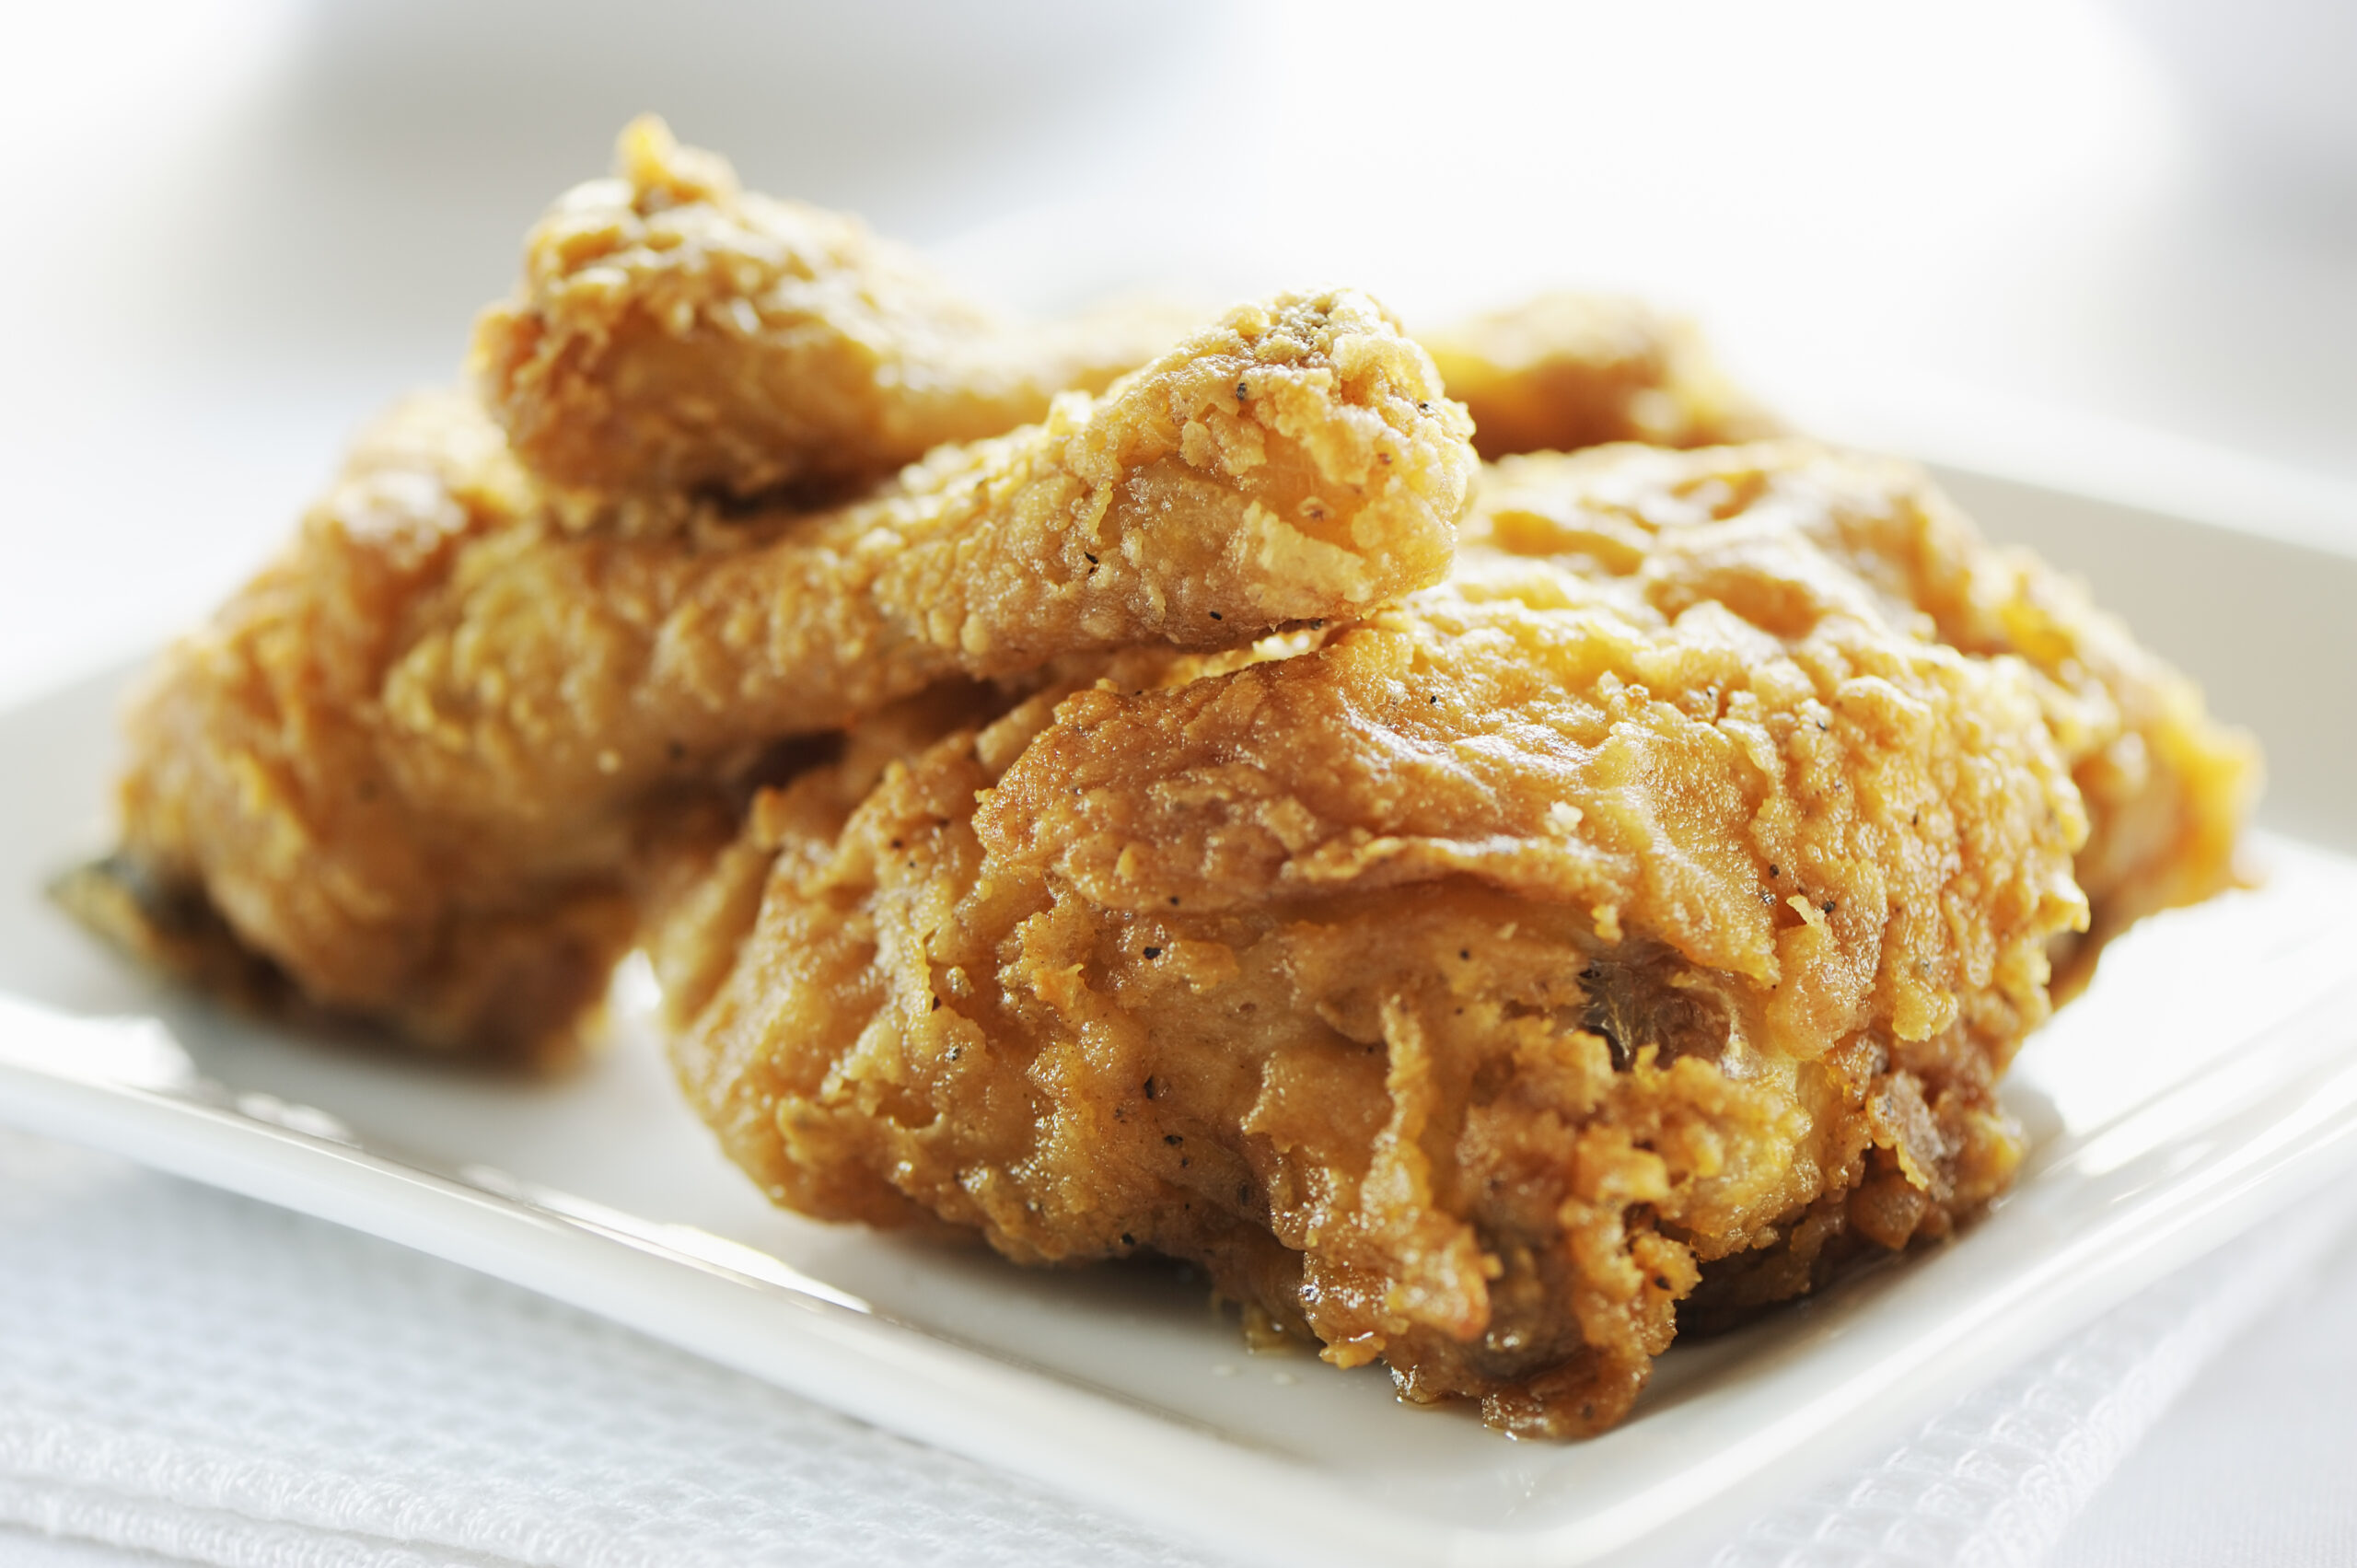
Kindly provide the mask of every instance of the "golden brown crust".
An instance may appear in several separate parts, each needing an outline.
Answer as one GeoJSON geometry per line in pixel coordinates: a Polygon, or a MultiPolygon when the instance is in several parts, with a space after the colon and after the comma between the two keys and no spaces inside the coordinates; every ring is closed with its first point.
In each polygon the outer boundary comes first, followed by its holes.
{"type": "Polygon", "coordinates": [[[471,835],[437,831],[403,797],[381,748],[380,681],[402,648],[412,611],[444,584],[470,548],[531,526],[537,492],[471,400],[439,396],[410,400],[364,437],[292,546],[152,671],[129,710],[132,762],[120,787],[123,848],[116,858],[115,900],[86,880],[78,907],[118,938],[215,981],[238,970],[224,951],[228,933],[326,1009],[384,1013],[420,1043],[533,1057],[548,1048],[551,1020],[567,1024],[602,994],[612,958],[629,937],[633,917],[596,851],[522,877],[512,862],[473,874],[471,835]]]}
{"type": "Polygon", "coordinates": [[[1364,297],[1342,292],[1237,308],[1097,401],[1068,395],[1043,425],[936,454],[872,498],[832,512],[737,521],[689,540],[532,537],[475,555],[386,677],[385,705],[406,730],[437,738],[406,764],[412,790],[443,802],[481,796],[547,802],[583,788],[603,796],[663,772],[677,749],[696,759],[730,746],[840,725],[943,679],[1011,676],[1063,656],[1150,645],[1232,647],[1283,625],[1351,615],[1444,575],[1473,473],[1459,412],[1439,397],[1426,360],[1364,297]]]}
{"type": "Polygon", "coordinates": [[[707,490],[745,496],[788,483],[857,482],[885,476],[942,443],[982,439],[1041,419],[1059,390],[1099,391],[1162,350],[1179,331],[1167,311],[1113,311],[1055,326],[1020,329],[958,294],[911,251],[874,237],[856,218],[742,191],[726,159],[676,144],[659,120],[645,116],[626,128],[618,145],[616,178],[584,184],[562,198],[530,233],[517,296],[486,311],[477,325],[472,361],[485,397],[527,463],[557,484],[658,496],[707,490]]]}
{"type": "MultiPolygon", "coordinates": [[[[1852,457],[1848,462],[1907,491],[1927,524],[1918,527],[1904,514],[1830,508],[1810,525],[1818,542],[1875,591],[1922,611],[1937,639],[1978,656],[2014,656],[2028,665],[2047,723],[2072,770],[2091,822],[2090,840],[2074,860],[2074,875],[2092,905],[2092,929],[2057,940],[2058,995],[2082,985],[2104,943],[2146,913],[2198,901],[2233,884],[2235,842],[2260,784],[2258,749],[2247,735],[2220,727],[2206,714],[2199,689],[2138,643],[2123,624],[2091,603],[2084,588],[2026,551],[1984,549],[1950,504],[1900,464],[1852,457]]],[[[1525,552],[1576,552],[1607,575],[1628,571],[1641,547],[1629,529],[1646,526],[1619,496],[1574,478],[1583,466],[1608,465],[1627,473],[1683,471],[1690,487],[1738,488],[1755,483],[1747,453],[1644,458],[1629,452],[1513,459],[1485,471],[1480,505],[1465,535],[1471,549],[1493,540],[1525,552]]]]}
{"type": "MultiPolygon", "coordinates": [[[[1047,1261],[1154,1249],[1205,1262],[1222,1287],[1353,1363],[1384,1356],[1408,1398],[1478,1397],[1495,1425],[1561,1435],[1598,1430],[1624,1413],[1686,1301],[1721,1315],[1806,1288],[1841,1251],[1938,1235],[2003,1187],[2021,1152],[1993,1086],[2022,1035],[2046,1015],[2049,944],[2087,922],[2072,867],[2087,827],[2052,718],[2069,685],[2002,650],[1958,651],[1934,633],[2050,586],[1987,550],[1911,470],[1788,443],[1683,455],[1628,448],[1508,466],[1488,479],[1456,577],[1294,656],[1041,697],[918,749],[864,794],[823,771],[761,800],[716,899],[679,927],[668,964],[702,963],[679,990],[681,1079],[732,1153],[782,1202],[887,1225],[919,1214],[977,1228],[1013,1258],[1047,1261]]],[[[2232,795],[2200,796],[2205,831],[2231,833],[2232,795]]],[[[2195,713],[2189,739],[2214,761],[2234,752],[2195,713]]]]}
{"type": "Polygon", "coordinates": [[[1091,650],[1231,647],[1290,622],[1349,616],[1443,575],[1474,470],[1461,412],[1442,399],[1428,360],[1364,297],[1342,292],[1238,308],[1097,400],[1070,393],[1039,427],[934,456],[869,498],[826,513],[699,518],[671,537],[575,529],[469,399],[415,403],[367,443],[286,555],[165,661],[132,719],[133,766],[123,787],[124,843],[158,886],[196,884],[234,931],[320,1005],[376,1016],[429,1044],[537,1051],[563,1040],[630,935],[640,843],[713,809],[710,788],[743,776],[778,738],[833,727],[944,680],[1009,677],[1091,650]]]}
{"type": "Polygon", "coordinates": [[[1619,296],[1565,292],[1546,294],[1511,308],[1468,319],[1452,329],[1419,335],[1439,367],[1451,396],[1466,403],[1476,424],[1475,447],[1489,461],[1521,453],[1572,450],[1626,440],[1684,448],[1748,440],[1777,434],[1777,423],[1726,381],[1694,327],[1636,300],[1619,296]]]}

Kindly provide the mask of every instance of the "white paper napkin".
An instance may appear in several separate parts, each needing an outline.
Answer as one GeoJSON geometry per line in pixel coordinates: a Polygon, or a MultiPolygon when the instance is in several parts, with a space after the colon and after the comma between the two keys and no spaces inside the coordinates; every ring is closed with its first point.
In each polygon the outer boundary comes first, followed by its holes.
{"type": "MultiPolygon", "coordinates": [[[[446,1564],[605,1568],[854,1564],[1180,1565],[1208,1561],[1190,1549],[987,1468],[901,1440],[584,1314],[393,1245],[41,1140],[0,1132],[0,1525],[238,1568],[412,1568],[446,1564]]],[[[2035,1563],[2194,1371],[2306,1266],[2328,1233],[2312,1226],[2237,1243],[2230,1266],[2197,1266],[1931,1422],[1876,1462],[1731,1534],[1713,1568],[1808,1563],[2035,1563]]]]}
{"type": "Polygon", "coordinates": [[[2304,1280],[2348,1223],[2347,1203],[2325,1199],[2305,1206],[2325,1222],[2264,1228],[2178,1272],[2034,1360],[2003,1375],[1925,1423],[1878,1458],[1752,1522],[1710,1560],[1711,1568],[2031,1568],[2048,1562],[2074,1518],[2207,1365],[2304,1280]]]}

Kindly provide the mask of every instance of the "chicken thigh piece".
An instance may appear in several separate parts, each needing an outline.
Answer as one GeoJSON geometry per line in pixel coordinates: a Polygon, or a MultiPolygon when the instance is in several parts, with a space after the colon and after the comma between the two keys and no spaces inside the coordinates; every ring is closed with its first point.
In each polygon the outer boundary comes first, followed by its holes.
{"type": "MultiPolygon", "coordinates": [[[[2031,563],[1991,551],[1912,470],[1782,442],[1683,454],[1624,447],[1491,471],[1452,579],[1350,627],[1206,668],[1185,663],[1028,702],[849,774],[826,767],[757,799],[746,831],[657,943],[683,1084],[726,1148],[775,1201],[830,1218],[971,1227],[1016,1260],[1056,1263],[1152,1250],[1206,1265],[1220,1291],[1351,1365],[1381,1357],[1410,1400],[1476,1399],[1492,1424],[1527,1435],[1584,1435],[1621,1418],[1675,1332],[1811,1288],[1842,1257],[1945,1234],[2008,1183],[2023,1145],[1994,1089],[2021,1039],[2049,1013],[2049,953],[2091,922],[2074,870],[2092,841],[2074,767],[2105,751],[2140,704],[2063,648],[2109,646],[2118,632],[2031,563]]],[[[2192,898],[2214,887],[2247,790],[2247,749],[2211,726],[2181,681],[2113,646],[2114,667],[2170,683],[2177,772],[2148,772],[2183,830],[2133,834],[2142,883],[2192,898]]]]}

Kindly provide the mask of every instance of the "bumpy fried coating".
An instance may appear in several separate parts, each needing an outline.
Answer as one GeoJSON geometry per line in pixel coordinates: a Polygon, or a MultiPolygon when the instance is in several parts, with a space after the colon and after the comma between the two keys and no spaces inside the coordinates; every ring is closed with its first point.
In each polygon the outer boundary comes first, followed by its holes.
{"type": "MultiPolygon", "coordinates": [[[[2233,883],[2235,837],[2259,785],[2258,754],[2247,736],[2222,729],[2207,716],[2199,691],[2091,602],[2084,587],[2026,550],[1968,549],[1951,542],[1970,533],[1947,503],[1898,465],[1882,465],[1886,483],[1909,495],[1909,515],[1840,512],[1839,554],[1866,582],[1928,616],[1935,638],[1976,656],[2015,656],[2031,667],[2048,725],[2071,768],[2092,823],[2089,842],[2074,859],[2074,875],[2093,908],[2090,931],[2057,939],[2057,992],[2076,992],[2106,941],[2144,915],[2207,898],[2233,883]],[[1902,533],[1914,511],[1939,519],[1912,545],[1902,533]]],[[[1485,471],[1479,515],[1468,524],[1467,544],[1579,558],[1589,571],[1623,572],[1646,548],[1612,509],[1670,472],[1715,475],[1712,482],[1743,488],[1746,459],[1620,454],[1511,459],[1485,471]],[[1604,484],[1589,476],[1608,466],[1617,476],[1604,484]]]]}
{"type": "MultiPolygon", "coordinates": [[[[2088,826],[2070,770],[2119,742],[2123,702],[2070,652],[2117,634],[2032,565],[1991,552],[1913,471],[1784,443],[1688,454],[1623,448],[1506,466],[1488,479],[1455,578],[1295,656],[1038,698],[877,771],[819,769],[772,794],[658,946],[684,1086],[734,1156],[780,1202],[828,1217],[970,1225],[1016,1260],[1062,1262],[1150,1249],[1205,1263],[1222,1290],[1352,1365],[1382,1356],[1409,1399],[1479,1398],[1491,1423],[1534,1435],[1594,1433],[1625,1413],[1686,1308],[1722,1316],[1807,1288],[1842,1251],[1939,1235],[2003,1188],[2022,1150],[1993,1088],[2020,1039],[2048,1013],[2049,946],[2089,923],[2072,869],[2088,826]],[[1948,629],[2052,657],[2050,669],[1941,640],[1948,629]]],[[[2240,755],[2167,676],[2198,769],[2173,786],[2200,830],[2142,836],[2139,886],[2205,887],[2195,844],[2232,835],[2240,755]]]]}
{"type": "MultiPolygon", "coordinates": [[[[784,485],[841,483],[881,477],[944,442],[981,439],[1041,418],[1057,390],[1098,390],[1158,351],[1179,328],[1167,310],[1138,306],[1044,325],[1018,326],[958,293],[912,252],[877,238],[853,217],[743,191],[725,158],[678,144],[658,118],[635,120],[618,140],[616,175],[569,191],[530,232],[517,296],[487,310],[477,324],[471,361],[486,399],[527,464],[552,482],[657,503],[619,514],[660,527],[678,514],[663,502],[686,492],[751,495],[784,485]]],[[[1692,326],[1628,297],[1557,292],[1424,337],[1452,396],[1471,408],[1483,458],[1628,441],[1691,447],[1768,436],[1774,423],[1727,383],[1692,326]]]]}
{"type": "Polygon", "coordinates": [[[404,797],[386,741],[400,726],[385,709],[382,689],[426,611],[472,552],[535,529],[540,494],[472,400],[432,395],[404,403],[361,438],[331,489],[308,514],[296,543],[152,671],[128,714],[131,761],[120,786],[121,849],[65,887],[71,908],[138,955],[199,982],[266,1001],[284,978],[324,1008],[383,1016],[420,1042],[532,1055],[603,992],[614,955],[628,942],[635,916],[611,869],[621,854],[613,830],[528,869],[505,852],[477,869],[478,834],[462,823],[440,823],[404,797]]]}
{"type": "Polygon", "coordinates": [[[1420,335],[1440,368],[1450,395],[1466,403],[1476,423],[1475,447],[1485,459],[1538,451],[1567,451],[1625,440],[1687,448],[1748,440],[1775,434],[1775,422],[1726,381],[1694,327],[1631,298],[1565,292],[1543,295],[1518,307],[1467,320],[1451,330],[1420,335]]]}
{"type": "Polygon", "coordinates": [[[742,191],[725,158],[677,145],[660,121],[647,116],[628,126],[619,142],[616,178],[586,183],[563,196],[530,233],[517,296],[487,311],[477,325],[472,360],[486,399],[529,467],[559,484],[645,494],[714,491],[743,496],[791,482],[856,482],[886,476],[941,443],[977,440],[1044,418],[1053,394],[1072,388],[1095,392],[1162,350],[1188,324],[1143,308],[1022,330],[956,293],[912,252],[875,237],[856,218],[742,191]]]}
{"type": "Polygon", "coordinates": [[[631,935],[644,839],[701,832],[714,790],[747,777],[781,738],[826,730],[944,681],[1005,679],[1089,650],[1233,647],[1286,624],[1350,616],[1443,575],[1475,470],[1462,412],[1443,399],[1428,360],[1364,297],[1342,292],[1238,308],[1099,399],[1068,393],[1039,427],[933,456],[871,497],[830,512],[703,518],[675,538],[574,529],[478,408],[463,398],[414,404],[365,447],[287,553],[165,661],[131,717],[132,765],[122,787],[124,885],[141,892],[157,929],[124,930],[124,900],[83,900],[144,950],[168,958],[165,911],[206,906],[316,1005],[377,1018],[427,1045],[540,1052],[564,1040],[631,935]]]}

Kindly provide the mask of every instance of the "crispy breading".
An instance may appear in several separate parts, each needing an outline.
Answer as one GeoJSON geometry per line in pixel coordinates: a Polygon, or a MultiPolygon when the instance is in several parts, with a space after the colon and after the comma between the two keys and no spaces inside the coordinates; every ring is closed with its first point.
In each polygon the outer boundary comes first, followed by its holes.
{"type": "Polygon", "coordinates": [[[1687,448],[1760,438],[1777,433],[1777,424],[1726,380],[1694,326],[1632,298],[1559,291],[1419,337],[1438,364],[1450,395],[1466,403],[1476,424],[1475,445],[1485,460],[1529,452],[1567,451],[1625,440],[1687,448]]]}
{"type": "Polygon", "coordinates": [[[472,360],[486,399],[528,465],[559,484],[659,495],[707,490],[745,496],[785,484],[880,479],[941,444],[986,438],[1045,417],[1052,396],[1069,389],[1097,391],[1160,352],[1187,324],[1158,309],[1110,310],[1062,323],[1021,327],[960,295],[911,251],[877,238],[854,217],[743,191],[725,158],[677,145],[660,120],[643,116],[621,135],[615,178],[588,182],[563,195],[530,233],[517,296],[487,310],[477,324],[472,360]]]}
{"type": "Polygon", "coordinates": [[[77,912],[136,951],[201,981],[252,993],[276,970],[325,1009],[380,1015],[423,1043],[532,1053],[548,1047],[599,994],[636,918],[613,873],[614,843],[582,843],[567,862],[530,866],[500,845],[479,865],[482,836],[465,821],[441,822],[406,799],[394,772],[397,728],[383,708],[383,682],[470,554],[539,533],[543,497],[472,399],[437,395],[410,399],[365,435],[293,543],[197,633],[174,645],[149,674],[128,712],[130,763],[120,785],[121,849],[67,889],[77,912]]]}
{"type": "MultiPolygon", "coordinates": [[[[2091,820],[2091,839],[2074,860],[2074,874],[2093,906],[2093,929],[2058,945],[2058,966],[2075,990],[2105,940],[2149,912],[2201,900],[2233,883],[2236,834],[2259,785],[2259,755],[2247,735],[2221,729],[2206,714],[2199,691],[2092,602],[2084,586],[2057,572],[2029,550],[1980,548],[1954,507],[1903,464],[1880,463],[1881,483],[1911,497],[1903,511],[1828,506],[1810,526],[1821,546],[1877,591],[1930,617],[1933,636],[1976,656],[2016,656],[2032,668],[2049,726],[2070,763],[2091,820]],[[1934,519],[1919,528],[1914,512],[1934,519]]],[[[1623,572],[1646,551],[1644,509],[1622,498],[1675,482],[1692,488],[1756,486],[1747,455],[1651,458],[1625,452],[1513,459],[1484,470],[1480,505],[1463,535],[1468,545],[1495,544],[1519,553],[1555,555],[1606,575],[1623,572]]],[[[1875,470],[1873,460],[1852,457],[1851,466],[1875,470]]]]}
{"type": "MultiPolygon", "coordinates": [[[[2073,871],[2089,827],[2071,771],[2118,743],[2131,700],[2078,655],[2116,632],[2027,563],[1991,552],[1913,470],[1791,442],[1682,454],[1626,447],[1508,466],[1489,476],[1452,581],[1318,641],[1210,674],[1180,665],[1028,703],[853,776],[824,766],[758,799],[747,830],[658,943],[684,1086],[732,1154],[777,1201],[828,1217],[969,1225],[1016,1260],[1056,1262],[1154,1250],[1206,1264],[1221,1290],[1353,1365],[1381,1356],[1409,1399],[1478,1398],[1491,1423],[1531,1435],[1591,1434],[1621,1418],[1679,1323],[1805,1290],[1844,1251],[1940,1235],[2006,1185],[2023,1148],[1993,1090],[2021,1038],[2048,1014],[2049,949],[2090,922],[2073,871]]],[[[2192,846],[2229,836],[2244,800],[2246,749],[2211,727],[2177,678],[2122,654],[2107,672],[2161,680],[2196,765],[2167,784],[2168,751],[2145,778],[2200,820],[2189,832],[2129,835],[2147,862],[2120,886],[2198,892],[2220,875],[2192,846]]]]}
{"type": "Polygon", "coordinates": [[[640,842],[709,814],[711,790],[746,777],[782,738],[830,729],[941,682],[1012,678],[1077,653],[1237,646],[1281,626],[1354,614],[1444,575],[1475,470],[1462,411],[1443,399],[1428,359],[1368,300],[1345,291],[1239,307],[1097,399],[1066,393],[1040,426],[934,455],[866,499],[827,512],[702,516],[676,536],[575,528],[469,399],[414,403],[369,440],[285,554],[163,663],[131,717],[132,763],[122,793],[125,882],[160,909],[186,909],[190,889],[316,1005],[374,1017],[427,1045],[539,1052],[563,1043],[631,935],[640,842]]]}
{"type": "MultiPolygon", "coordinates": [[[[477,324],[471,359],[486,400],[528,464],[552,482],[626,498],[621,514],[645,527],[669,526],[681,494],[753,494],[783,485],[855,482],[889,473],[942,442],[977,440],[1041,418],[1059,389],[1097,390],[1157,352],[1184,326],[1168,308],[1132,304],[1059,322],[1018,324],[962,296],[913,252],[878,238],[848,215],[744,191],[725,158],[678,144],[658,118],[635,120],[619,138],[616,174],[566,192],[530,232],[517,296],[487,310],[477,324]]],[[[1774,423],[1726,382],[1694,328],[1632,298],[1558,292],[1423,336],[1451,395],[1471,407],[1482,457],[1635,440],[1688,447],[1765,436],[1774,423]]]]}

